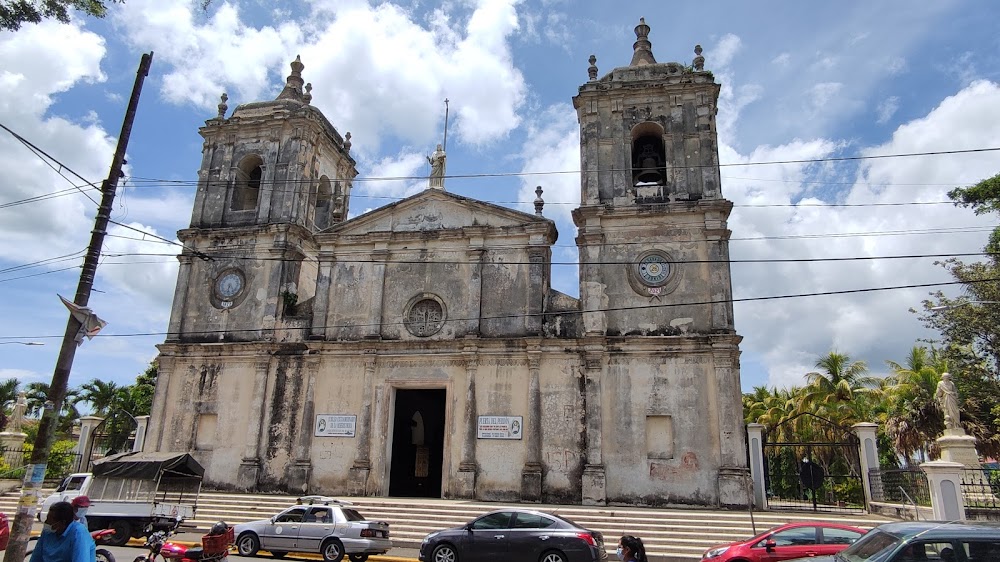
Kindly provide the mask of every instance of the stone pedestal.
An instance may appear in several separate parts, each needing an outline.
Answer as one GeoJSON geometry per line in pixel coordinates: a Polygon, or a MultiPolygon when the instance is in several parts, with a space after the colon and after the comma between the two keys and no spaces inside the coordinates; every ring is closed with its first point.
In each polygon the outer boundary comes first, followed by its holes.
{"type": "Polygon", "coordinates": [[[921,469],[926,473],[930,492],[934,520],[947,521],[963,520],[966,518],[964,502],[961,487],[961,472],[964,468],[961,464],[939,460],[920,464],[921,469]]]}
{"type": "Polygon", "coordinates": [[[247,491],[256,491],[257,485],[261,471],[261,464],[259,459],[253,458],[243,458],[238,470],[237,479],[237,487],[242,490],[247,491]]]}
{"type": "Polygon", "coordinates": [[[976,439],[968,435],[961,429],[946,429],[943,436],[936,440],[941,449],[941,460],[951,462],[962,464],[967,468],[981,469],[978,454],[975,447],[976,439]]]}
{"type": "Polygon", "coordinates": [[[719,502],[720,507],[734,507],[745,508],[751,502],[750,477],[746,468],[740,467],[720,467],[718,476],[719,502]]]}
{"type": "Polygon", "coordinates": [[[27,436],[25,433],[17,432],[0,432],[0,446],[4,450],[20,450],[22,449],[27,436]]]}
{"type": "Polygon", "coordinates": [[[370,466],[364,466],[360,463],[356,463],[350,469],[348,487],[349,485],[348,494],[354,496],[367,496],[367,484],[370,473],[370,466]]]}
{"type": "Polygon", "coordinates": [[[750,470],[753,483],[753,493],[754,505],[759,509],[764,510],[768,509],[765,485],[763,454],[764,442],[763,433],[766,426],[756,423],[747,424],[747,437],[748,441],[750,470]]]}
{"type": "Polygon", "coordinates": [[[582,477],[582,505],[606,505],[607,500],[606,491],[606,486],[605,469],[604,465],[586,465],[582,477]]]}
{"type": "Polygon", "coordinates": [[[473,464],[461,463],[455,477],[451,481],[452,484],[451,489],[452,497],[456,499],[475,499],[475,490],[477,471],[477,467],[473,464]]]}
{"type": "Polygon", "coordinates": [[[293,493],[298,493],[307,494],[309,490],[309,483],[311,475],[311,462],[307,460],[297,460],[286,468],[286,477],[287,489],[293,493]]]}
{"type": "Polygon", "coordinates": [[[542,473],[541,466],[536,463],[526,464],[522,472],[521,485],[521,502],[534,502],[536,503],[541,501],[542,482],[542,473]]]}

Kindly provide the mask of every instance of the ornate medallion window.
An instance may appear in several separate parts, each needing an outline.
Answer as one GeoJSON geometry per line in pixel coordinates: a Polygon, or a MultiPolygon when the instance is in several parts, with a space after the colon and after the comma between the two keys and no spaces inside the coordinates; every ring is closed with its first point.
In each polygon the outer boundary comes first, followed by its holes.
{"type": "Polygon", "coordinates": [[[404,312],[404,325],[411,334],[418,337],[425,337],[433,335],[440,331],[446,319],[446,308],[443,302],[438,296],[428,293],[424,293],[411,299],[404,312]]]}
{"type": "Polygon", "coordinates": [[[660,250],[648,250],[636,257],[628,267],[628,280],[633,289],[641,295],[653,297],[672,292],[680,280],[675,263],[669,254],[660,250]]]}

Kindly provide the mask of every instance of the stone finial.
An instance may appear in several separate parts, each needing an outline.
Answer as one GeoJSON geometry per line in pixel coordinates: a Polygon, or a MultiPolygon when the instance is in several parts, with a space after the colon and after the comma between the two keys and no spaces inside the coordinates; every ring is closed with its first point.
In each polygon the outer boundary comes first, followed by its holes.
{"type": "Polygon", "coordinates": [[[695,46],[694,50],[695,56],[692,62],[692,65],[695,71],[703,71],[704,67],[705,57],[701,55],[703,51],[700,44],[695,46]]]}
{"type": "Polygon", "coordinates": [[[306,105],[310,104],[312,99],[312,93],[311,95],[312,87],[311,83],[307,83],[305,86],[305,93],[303,96],[303,100],[306,105]]]}
{"type": "Polygon", "coordinates": [[[588,69],[589,80],[593,81],[597,79],[598,72],[598,68],[596,64],[597,59],[595,55],[592,54],[589,58],[590,65],[588,69]]]}
{"type": "Polygon", "coordinates": [[[346,132],[345,136],[345,140],[343,144],[345,151],[350,152],[352,144],[351,141],[351,134],[350,132],[346,132]]]}
{"type": "Polygon", "coordinates": [[[276,99],[292,99],[300,102],[304,101],[303,94],[303,86],[304,82],[301,75],[304,66],[298,54],[296,58],[290,65],[292,70],[290,75],[286,79],[286,85],[276,99]]]}
{"type": "Polygon", "coordinates": [[[221,95],[221,100],[218,106],[218,119],[224,119],[226,113],[228,109],[227,100],[228,102],[228,96],[224,91],[221,95]]]}
{"type": "Polygon", "coordinates": [[[534,202],[535,214],[538,216],[543,216],[542,210],[544,205],[544,201],[542,197],[543,190],[541,186],[537,186],[535,191],[536,195],[534,202]]]}
{"type": "Polygon", "coordinates": [[[633,45],[634,53],[631,61],[630,66],[635,66],[649,64],[657,64],[651,50],[651,43],[648,39],[650,28],[645,22],[643,17],[634,29],[637,39],[633,45]]]}

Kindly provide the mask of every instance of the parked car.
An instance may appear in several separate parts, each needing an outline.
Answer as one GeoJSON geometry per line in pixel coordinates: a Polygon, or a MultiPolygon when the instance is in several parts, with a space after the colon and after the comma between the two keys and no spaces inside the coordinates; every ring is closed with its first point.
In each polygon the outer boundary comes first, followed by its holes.
{"type": "Polygon", "coordinates": [[[434,532],[425,537],[420,547],[418,558],[421,562],[490,562],[498,560],[553,562],[596,562],[606,560],[607,556],[602,533],[582,527],[565,518],[549,513],[525,509],[509,508],[488,513],[460,527],[434,532]]]}
{"type": "Polygon", "coordinates": [[[836,555],[807,558],[802,558],[802,562],[1000,562],[1000,524],[993,522],[950,522],[914,521],[882,524],[867,533],[862,539],[836,555]]]}
{"type": "Polygon", "coordinates": [[[0,550],[6,550],[9,540],[10,533],[9,522],[7,517],[5,513],[0,512],[0,550]]]}
{"type": "Polygon", "coordinates": [[[702,560],[716,562],[777,562],[802,557],[812,557],[837,553],[854,543],[866,533],[864,529],[847,525],[825,522],[797,522],[780,525],[747,540],[709,548],[703,555],[702,560]]]}
{"type": "Polygon", "coordinates": [[[392,547],[388,523],[366,520],[349,502],[322,496],[305,496],[298,499],[298,503],[270,518],[235,525],[236,547],[241,556],[254,556],[260,550],[269,551],[275,558],[280,558],[291,552],[320,553],[326,562],[340,562],[346,555],[352,562],[364,562],[371,554],[384,554],[392,547]]]}

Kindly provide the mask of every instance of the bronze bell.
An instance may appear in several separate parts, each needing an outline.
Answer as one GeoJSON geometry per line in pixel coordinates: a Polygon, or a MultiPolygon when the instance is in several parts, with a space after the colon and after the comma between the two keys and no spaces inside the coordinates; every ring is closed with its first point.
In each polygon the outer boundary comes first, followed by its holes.
{"type": "Polygon", "coordinates": [[[659,156],[652,145],[646,143],[636,160],[638,164],[635,179],[636,183],[653,183],[658,184],[663,182],[663,176],[661,171],[662,163],[659,156]]]}

